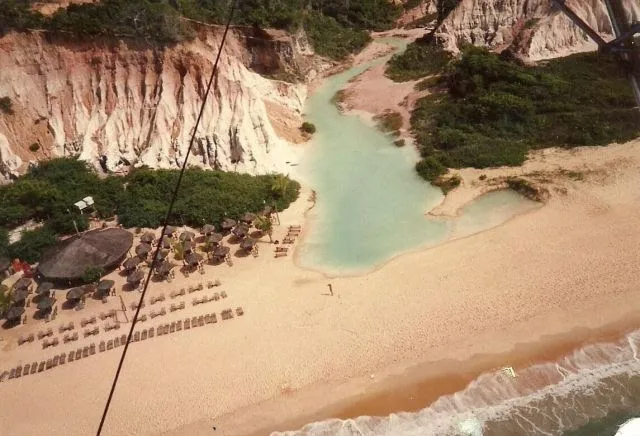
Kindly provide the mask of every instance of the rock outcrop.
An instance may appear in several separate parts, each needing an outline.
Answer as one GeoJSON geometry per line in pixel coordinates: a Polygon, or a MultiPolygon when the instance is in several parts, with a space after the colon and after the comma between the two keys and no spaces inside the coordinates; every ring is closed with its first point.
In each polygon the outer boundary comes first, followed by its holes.
{"type": "MultiPolygon", "coordinates": [[[[199,29],[196,40],[173,47],[159,49],[132,42],[73,38],[37,32],[22,34],[12,33],[0,39],[0,97],[10,97],[14,114],[0,113],[0,179],[24,170],[28,162],[56,156],[78,155],[98,168],[106,166],[109,170],[125,169],[129,165],[146,165],[156,168],[176,168],[183,161],[221,38],[222,29],[211,26],[199,29]]],[[[195,166],[256,173],[286,170],[286,162],[295,159],[293,147],[288,139],[295,140],[306,96],[306,85],[267,79],[256,72],[273,74],[284,71],[290,76],[314,76],[312,62],[302,65],[310,53],[301,37],[247,35],[246,29],[237,29],[228,36],[220,62],[217,78],[209,96],[189,163],[195,166]]]]}
{"type": "MultiPolygon", "coordinates": [[[[551,0],[462,0],[443,22],[436,32],[435,36],[438,43],[448,50],[456,52],[462,44],[469,43],[499,50],[510,48],[517,54],[532,60],[562,56],[575,52],[592,50],[596,48],[595,44],[561,12],[552,6],[551,0]]],[[[577,14],[606,39],[612,39],[612,29],[603,0],[570,0],[566,2],[577,14]]],[[[640,20],[640,3],[636,0],[623,0],[631,22],[640,20]]]]}

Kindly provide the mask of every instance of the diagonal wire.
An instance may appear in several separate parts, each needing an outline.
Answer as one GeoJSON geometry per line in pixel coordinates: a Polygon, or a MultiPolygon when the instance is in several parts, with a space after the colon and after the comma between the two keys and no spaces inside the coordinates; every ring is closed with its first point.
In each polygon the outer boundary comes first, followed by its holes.
{"type": "MultiPolygon", "coordinates": [[[[217,75],[216,74],[219,61],[227,35],[236,7],[237,0],[232,0],[230,7],[228,19],[226,23],[222,38],[208,83],[197,119],[190,140],[186,155],[177,180],[165,218],[162,230],[161,237],[165,234],[170,216],[177,198],[181,183],[200,122],[203,115],[208,95],[217,75]]],[[[151,266],[147,275],[137,308],[133,317],[127,338],[111,388],[100,422],[97,432],[97,436],[100,436],[111,402],[128,349],[139,314],[150,280],[161,246],[159,243],[155,250],[152,261],[151,266]]]]}

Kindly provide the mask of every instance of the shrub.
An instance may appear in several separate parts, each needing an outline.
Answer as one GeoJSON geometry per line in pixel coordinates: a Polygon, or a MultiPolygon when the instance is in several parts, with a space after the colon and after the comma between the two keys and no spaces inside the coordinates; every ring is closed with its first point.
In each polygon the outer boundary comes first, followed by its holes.
{"type": "Polygon", "coordinates": [[[377,122],[379,128],[384,132],[389,133],[393,135],[398,135],[403,123],[402,115],[398,112],[391,111],[387,111],[382,114],[374,116],[373,120],[377,122]]]}
{"type": "Polygon", "coordinates": [[[302,131],[308,134],[313,134],[316,132],[316,128],[314,124],[309,122],[303,122],[300,128],[302,131]]]}
{"type": "Polygon", "coordinates": [[[421,175],[431,181],[440,175],[441,168],[484,167],[523,164],[528,150],[552,146],[600,145],[631,140],[640,134],[640,116],[625,76],[613,59],[597,54],[580,54],[550,61],[540,66],[526,67],[491,53],[484,49],[470,46],[464,49],[460,59],[451,64],[443,81],[446,85],[446,92],[429,95],[418,100],[411,117],[412,131],[425,161],[417,167],[421,175]]]}
{"type": "Polygon", "coordinates": [[[57,242],[57,236],[49,229],[43,228],[23,232],[20,240],[8,246],[8,251],[11,258],[17,258],[30,263],[34,263],[38,261],[41,255],[41,253],[54,246],[57,242]]]}
{"type": "Polygon", "coordinates": [[[397,147],[404,147],[406,145],[406,141],[403,139],[399,139],[394,141],[394,145],[397,147]]]}
{"type": "Polygon", "coordinates": [[[0,97],[0,111],[6,114],[11,115],[14,113],[11,99],[9,97],[5,96],[6,97],[0,97]]]}
{"type": "Polygon", "coordinates": [[[323,15],[317,12],[312,12],[306,17],[304,25],[307,34],[317,54],[336,59],[342,59],[352,53],[358,52],[368,44],[371,39],[367,31],[354,29],[340,25],[333,17],[323,15]]]}
{"type": "Polygon", "coordinates": [[[94,266],[88,266],[85,270],[80,279],[86,284],[94,283],[98,282],[104,273],[103,268],[94,266]]]}
{"type": "Polygon", "coordinates": [[[439,74],[446,66],[450,62],[451,56],[445,51],[435,46],[433,43],[419,40],[408,45],[403,53],[393,55],[387,65],[385,75],[394,81],[399,82],[414,80],[430,75],[439,74]]]}
{"type": "Polygon", "coordinates": [[[458,187],[461,183],[461,179],[458,175],[454,175],[450,177],[442,176],[438,177],[433,183],[435,185],[441,188],[442,191],[445,195],[452,190],[458,187]]]}
{"type": "Polygon", "coordinates": [[[35,153],[36,152],[40,149],[40,146],[36,141],[29,146],[29,149],[30,151],[35,153]]]}

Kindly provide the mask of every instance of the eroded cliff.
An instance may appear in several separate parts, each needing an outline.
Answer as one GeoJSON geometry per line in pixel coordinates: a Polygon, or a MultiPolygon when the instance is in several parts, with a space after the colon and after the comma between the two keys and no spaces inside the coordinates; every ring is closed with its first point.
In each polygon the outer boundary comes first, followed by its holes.
{"type": "MultiPolygon", "coordinates": [[[[12,33],[0,39],[0,97],[10,97],[14,114],[0,113],[0,178],[24,171],[29,161],[58,156],[77,155],[99,168],[100,159],[109,170],[125,169],[129,164],[163,168],[177,167],[183,160],[221,38],[221,28],[202,27],[193,41],[165,49],[154,48],[134,42],[85,40],[43,33],[12,33]]],[[[256,173],[275,171],[286,172],[286,162],[295,159],[295,150],[291,143],[299,139],[298,128],[306,95],[306,86],[266,78],[257,73],[303,77],[315,74],[304,38],[284,35],[252,34],[246,29],[235,29],[228,37],[220,62],[218,75],[207,103],[189,163],[196,166],[256,173]]]]}
{"type": "MultiPolygon", "coordinates": [[[[561,56],[580,51],[595,50],[595,44],[562,13],[553,7],[550,0],[462,0],[443,22],[435,34],[437,42],[448,50],[455,52],[465,43],[485,46],[499,50],[511,47],[515,53],[532,60],[561,56]]],[[[603,0],[570,0],[566,3],[584,20],[607,39],[612,39],[611,26],[603,0]]],[[[640,3],[636,0],[623,0],[631,22],[640,19],[640,3]]]]}

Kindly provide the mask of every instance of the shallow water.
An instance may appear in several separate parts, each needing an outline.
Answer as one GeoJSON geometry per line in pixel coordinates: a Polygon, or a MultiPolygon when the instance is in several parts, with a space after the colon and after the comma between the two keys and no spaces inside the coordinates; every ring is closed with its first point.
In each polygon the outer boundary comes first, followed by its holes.
{"type": "MultiPolygon", "coordinates": [[[[588,345],[557,361],[539,364],[518,371],[517,377],[513,378],[500,371],[481,375],[463,390],[452,395],[443,396],[423,410],[413,413],[398,412],[384,417],[363,416],[347,420],[333,419],[309,424],[300,430],[275,434],[292,436],[313,435],[350,435],[491,436],[613,436],[621,425],[632,417],[640,415],[640,362],[638,354],[640,343],[640,331],[634,331],[618,342],[588,345]]],[[[636,423],[625,435],[639,435],[640,425],[636,423]]]]}
{"type": "MultiPolygon", "coordinates": [[[[353,68],[331,78],[309,99],[307,109],[308,118],[317,128],[312,148],[305,158],[300,169],[306,182],[318,193],[316,205],[309,215],[310,228],[299,252],[300,265],[332,274],[366,272],[401,252],[439,243],[447,239],[455,229],[455,236],[470,234],[499,224],[514,214],[528,210],[535,204],[514,193],[493,193],[467,207],[458,223],[427,217],[424,213],[439,203],[443,197],[441,191],[420,179],[413,167],[418,158],[417,150],[412,146],[394,147],[392,138],[353,115],[342,115],[331,101],[336,92],[344,87],[349,80],[373,65],[386,62],[386,57],[353,68]]],[[[398,39],[384,39],[401,50],[405,48],[405,42],[398,39]]]]}

